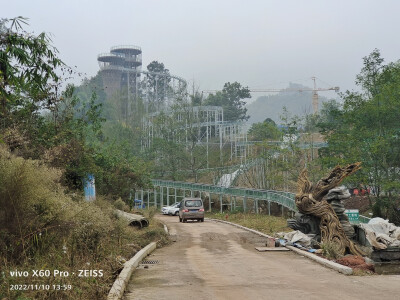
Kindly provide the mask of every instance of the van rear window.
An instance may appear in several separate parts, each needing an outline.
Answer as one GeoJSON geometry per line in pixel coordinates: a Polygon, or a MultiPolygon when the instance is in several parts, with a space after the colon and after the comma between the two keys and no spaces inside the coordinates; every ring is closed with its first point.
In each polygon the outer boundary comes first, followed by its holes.
{"type": "Polygon", "coordinates": [[[185,206],[188,207],[198,207],[202,206],[202,201],[200,200],[186,200],[185,202],[185,206]]]}

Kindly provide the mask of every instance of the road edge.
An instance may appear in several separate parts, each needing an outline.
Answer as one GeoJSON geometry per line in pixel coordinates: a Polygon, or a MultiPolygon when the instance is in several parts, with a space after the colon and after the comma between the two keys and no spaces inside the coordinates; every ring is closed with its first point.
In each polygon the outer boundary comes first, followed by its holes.
{"type": "Polygon", "coordinates": [[[128,261],[124,265],[123,269],[118,276],[113,285],[107,297],[107,300],[117,300],[121,299],[125,291],[128,281],[129,281],[134,269],[136,268],[143,259],[156,249],[156,242],[152,242],[146,246],[137,253],[128,261]]]}
{"type": "Polygon", "coordinates": [[[353,269],[351,268],[337,263],[320,257],[314,254],[304,251],[292,246],[284,246],[287,248],[298,254],[306,257],[319,263],[320,264],[332,269],[338,272],[346,275],[350,275],[353,273],[353,269]]]}
{"type": "MultiPolygon", "coordinates": [[[[353,273],[353,269],[320,257],[316,255],[299,249],[292,246],[284,246],[287,248],[296,253],[314,261],[324,266],[346,275],[350,275],[353,273]]],[[[207,218],[206,217],[207,220],[219,222],[234,226],[268,238],[272,238],[275,239],[275,238],[263,233],[253,229],[248,228],[244,226],[227,221],[217,219],[207,218]]]]}

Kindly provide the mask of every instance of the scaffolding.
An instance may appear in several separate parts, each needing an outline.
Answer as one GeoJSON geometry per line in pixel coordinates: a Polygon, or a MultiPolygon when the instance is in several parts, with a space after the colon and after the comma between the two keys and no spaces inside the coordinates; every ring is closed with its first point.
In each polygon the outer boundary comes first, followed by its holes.
{"type": "Polygon", "coordinates": [[[223,108],[218,106],[199,106],[183,105],[181,110],[171,110],[172,104],[176,104],[177,98],[187,105],[187,82],[181,77],[169,74],[168,69],[163,72],[142,71],[142,51],[140,47],[131,45],[112,46],[109,53],[100,53],[97,58],[102,76],[104,89],[109,98],[119,92],[122,96],[126,90],[126,97],[120,97],[122,113],[128,122],[134,110],[138,111],[139,97],[144,105],[144,115],[141,121],[144,134],[141,142],[142,150],[151,147],[154,139],[161,137],[160,129],[156,125],[156,120],[162,113],[176,119],[177,127],[174,133],[167,137],[170,140],[187,145],[195,141],[198,146],[204,147],[206,165],[208,169],[210,153],[215,150],[219,151],[220,164],[223,165],[223,152],[230,148],[230,161],[238,158],[242,161],[246,161],[248,150],[240,143],[248,140],[244,122],[225,122],[223,108]]]}
{"type": "MultiPolygon", "coordinates": [[[[155,124],[157,119],[162,113],[176,120],[176,127],[174,133],[167,137],[178,143],[186,144],[190,141],[196,140],[197,145],[204,147],[204,151],[206,164],[207,169],[209,166],[209,157],[211,149],[218,148],[221,165],[223,165],[222,161],[223,153],[229,145],[230,151],[230,161],[239,158],[241,162],[245,162],[248,151],[242,149],[243,147],[240,143],[241,139],[247,141],[247,132],[245,123],[240,121],[234,122],[224,121],[224,117],[223,108],[219,106],[191,106],[173,111],[169,109],[149,114],[143,117],[143,129],[142,150],[151,147],[154,138],[167,138],[161,135],[160,130],[155,124]]],[[[245,147],[249,148],[247,143],[245,147]]]]}

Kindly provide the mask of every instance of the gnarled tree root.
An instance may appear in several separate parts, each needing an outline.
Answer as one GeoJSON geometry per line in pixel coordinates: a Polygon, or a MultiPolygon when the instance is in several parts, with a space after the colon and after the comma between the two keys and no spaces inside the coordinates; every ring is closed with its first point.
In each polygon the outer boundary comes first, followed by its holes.
{"type": "Polygon", "coordinates": [[[331,205],[325,200],[322,199],[329,191],[331,189],[339,185],[344,178],[352,174],[361,168],[359,163],[354,163],[342,168],[339,166],[335,167],[331,172],[328,177],[319,180],[316,184],[312,184],[308,179],[306,170],[303,170],[300,175],[298,181],[298,192],[295,198],[296,205],[300,212],[304,214],[310,214],[320,218],[321,220],[320,224],[321,238],[322,242],[325,243],[331,242],[337,244],[341,255],[348,253],[361,256],[365,255],[346,235],[338,218],[331,205]]]}

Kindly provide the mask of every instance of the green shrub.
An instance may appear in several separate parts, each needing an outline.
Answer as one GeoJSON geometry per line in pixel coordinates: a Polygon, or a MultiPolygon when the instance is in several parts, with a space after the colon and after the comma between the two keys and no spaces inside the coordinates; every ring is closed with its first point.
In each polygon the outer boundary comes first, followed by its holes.
{"type": "Polygon", "coordinates": [[[152,220],[154,216],[158,211],[158,209],[156,207],[152,206],[153,207],[149,207],[143,211],[143,215],[150,221],[152,220]]]}
{"type": "Polygon", "coordinates": [[[331,242],[324,242],[326,243],[321,243],[322,255],[329,259],[336,259],[334,260],[341,258],[342,256],[340,253],[340,247],[337,243],[331,242]]]}
{"type": "Polygon", "coordinates": [[[118,209],[123,211],[127,211],[128,209],[128,207],[124,201],[120,198],[119,198],[113,203],[114,207],[118,209]]]}

